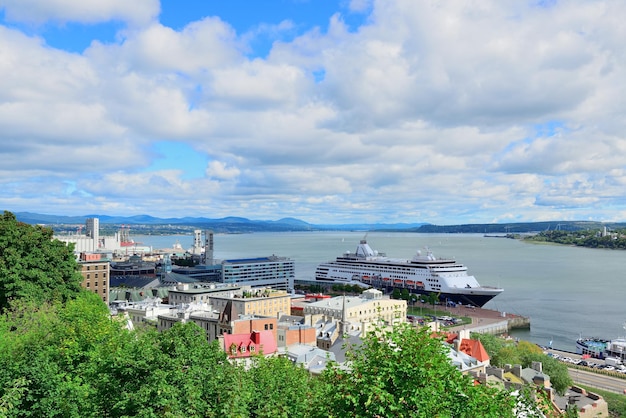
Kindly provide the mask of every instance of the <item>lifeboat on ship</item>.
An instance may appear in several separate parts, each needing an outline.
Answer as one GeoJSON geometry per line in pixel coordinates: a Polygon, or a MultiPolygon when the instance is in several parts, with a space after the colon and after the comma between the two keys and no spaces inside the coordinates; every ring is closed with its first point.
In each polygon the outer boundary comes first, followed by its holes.
{"type": "Polygon", "coordinates": [[[411,280],[406,280],[406,282],[405,283],[410,286],[414,286],[415,285],[415,281],[411,280]]]}
{"type": "Polygon", "coordinates": [[[401,284],[402,282],[402,280],[400,279],[395,279],[392,281],[396,284],[401,284]]]}

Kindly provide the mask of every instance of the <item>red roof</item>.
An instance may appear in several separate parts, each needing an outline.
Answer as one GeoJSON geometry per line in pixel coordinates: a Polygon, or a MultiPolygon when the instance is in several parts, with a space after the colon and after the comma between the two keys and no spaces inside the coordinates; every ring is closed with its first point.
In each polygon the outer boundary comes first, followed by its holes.
{"type": "Polygon", "coordinates": [[[476,358],[479,362],[484,362],[490,359],[490,358],[482,344],[479,340],[467,339],[462,339],[459,347],[460,351],[461,351],[470,356],[476,358]]]}
{"type": "Polygon", "coordinates": [[[224,349],[230,358],[245,358],[260,353],[266,355],[275,353],[277,350],[277,343],[272,331],[266,330],[262,331],[253,331],[252,333],[240,334],[224,334],[224,349]]]}

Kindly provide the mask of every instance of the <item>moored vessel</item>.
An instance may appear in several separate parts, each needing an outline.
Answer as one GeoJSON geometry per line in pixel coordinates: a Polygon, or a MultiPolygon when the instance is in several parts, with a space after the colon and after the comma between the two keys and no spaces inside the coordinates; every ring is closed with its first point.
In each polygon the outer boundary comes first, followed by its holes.
{"type": "Polygon", "coordinates": [[[597,338],[579,338],[576,342],[576,353],[585,356],[589,356],[595,358],[601,359],[605,357],[605,351],[610,340],[601,339],[597,338]]]}
{"type": "Polygon", "coordinates": [[[436,293],[441,300],[446,300],[457,303],[482,306],[502,292],[502,288],[480,285],[474,276],[467,274],[467,267],[450,258],[437,258],[427,249],[424,255],[419,251],[411,260],[389,258],[385,254],[372,250],[364,238],[358,245],[355,253],[347,252],[333,261],[318,265],[315,276],[317,281],[351,282],[359,282],[389,291],[395,288],[406,289],[411,293],[418,294],[436,293]]]}
{"type": "MultiPolygon", "coordinates": [[[[616,358],[626,362],[626,337],[617,338],[612,340],[596,338],[581,338],[576,341],[576,353],[584,355],[586,354],[596,358],[616,358]]],[[[624,323],[623,329],[626,331],[626,323],[624,323]]]]}

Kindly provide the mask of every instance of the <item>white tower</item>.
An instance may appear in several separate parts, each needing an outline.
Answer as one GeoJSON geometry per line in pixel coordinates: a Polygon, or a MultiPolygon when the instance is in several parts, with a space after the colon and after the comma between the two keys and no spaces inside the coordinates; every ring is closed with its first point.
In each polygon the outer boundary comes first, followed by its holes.
{"type": "Polygon", "coordinates": [[[193,254],[201,254],[203,246],[202,241],[202,231],[198,229],[194,230],[194,241],[192,251],[193,254]]]}

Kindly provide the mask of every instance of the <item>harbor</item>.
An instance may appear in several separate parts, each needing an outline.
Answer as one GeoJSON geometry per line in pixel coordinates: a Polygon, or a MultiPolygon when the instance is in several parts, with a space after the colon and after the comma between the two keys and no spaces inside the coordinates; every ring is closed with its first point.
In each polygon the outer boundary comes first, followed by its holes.
{"type": "Polygon", "coordinates": [[[532,320],[528,317],[484,308],[474,307],[470,307],[463,305],[458,305],[454,307],[441,308],[443,312],[448,312],[451,316],[462,317],[467,317],[471,319],[471,323],[455,326],[447,329],[451,331],[469,330],[470,332],[501,335],[510,333],[512,330],[525,329],[530,329],[532,320]]]}
{"type": "MultiPolygon", "coordinates": [[[[399,257],[411,258],[417,249],[427,245],[438,254],[454,257],[464,262],[479,281],[504,288],[503,292],[485,305],[483,309],[465,313],[472,318],[471,326],[476,328],[505,329],[501,321],[506,321],[510,336],[546,346],[552,341],[553,347],[574,352],[576,340],[581,336],[596,336],[608,339],[623,335],[622,323],[626,315],[619,292],[604,292],[605,288],[619,288],[625,253],[574,247],[537,245],[510,239],[494,239],[475,234],[430,234],[370,232],[368,236],[377,246],[399,257]]],[[[215,234],[215,258],[226,259],[272,254],[279,254],[295,260],[295,280],[315,280],[315,270],[320,263],[329,260],[347,250],[354,250],[353,244],[363,238],[363,232],[328,232],[261,233],[249,234],[215,234]]],[[[155,248],[171,248],[178,241],[183,248],[193,247],[194,236],[176,235],[153,236],[141,235],[133,238],[155,248]]]]}

